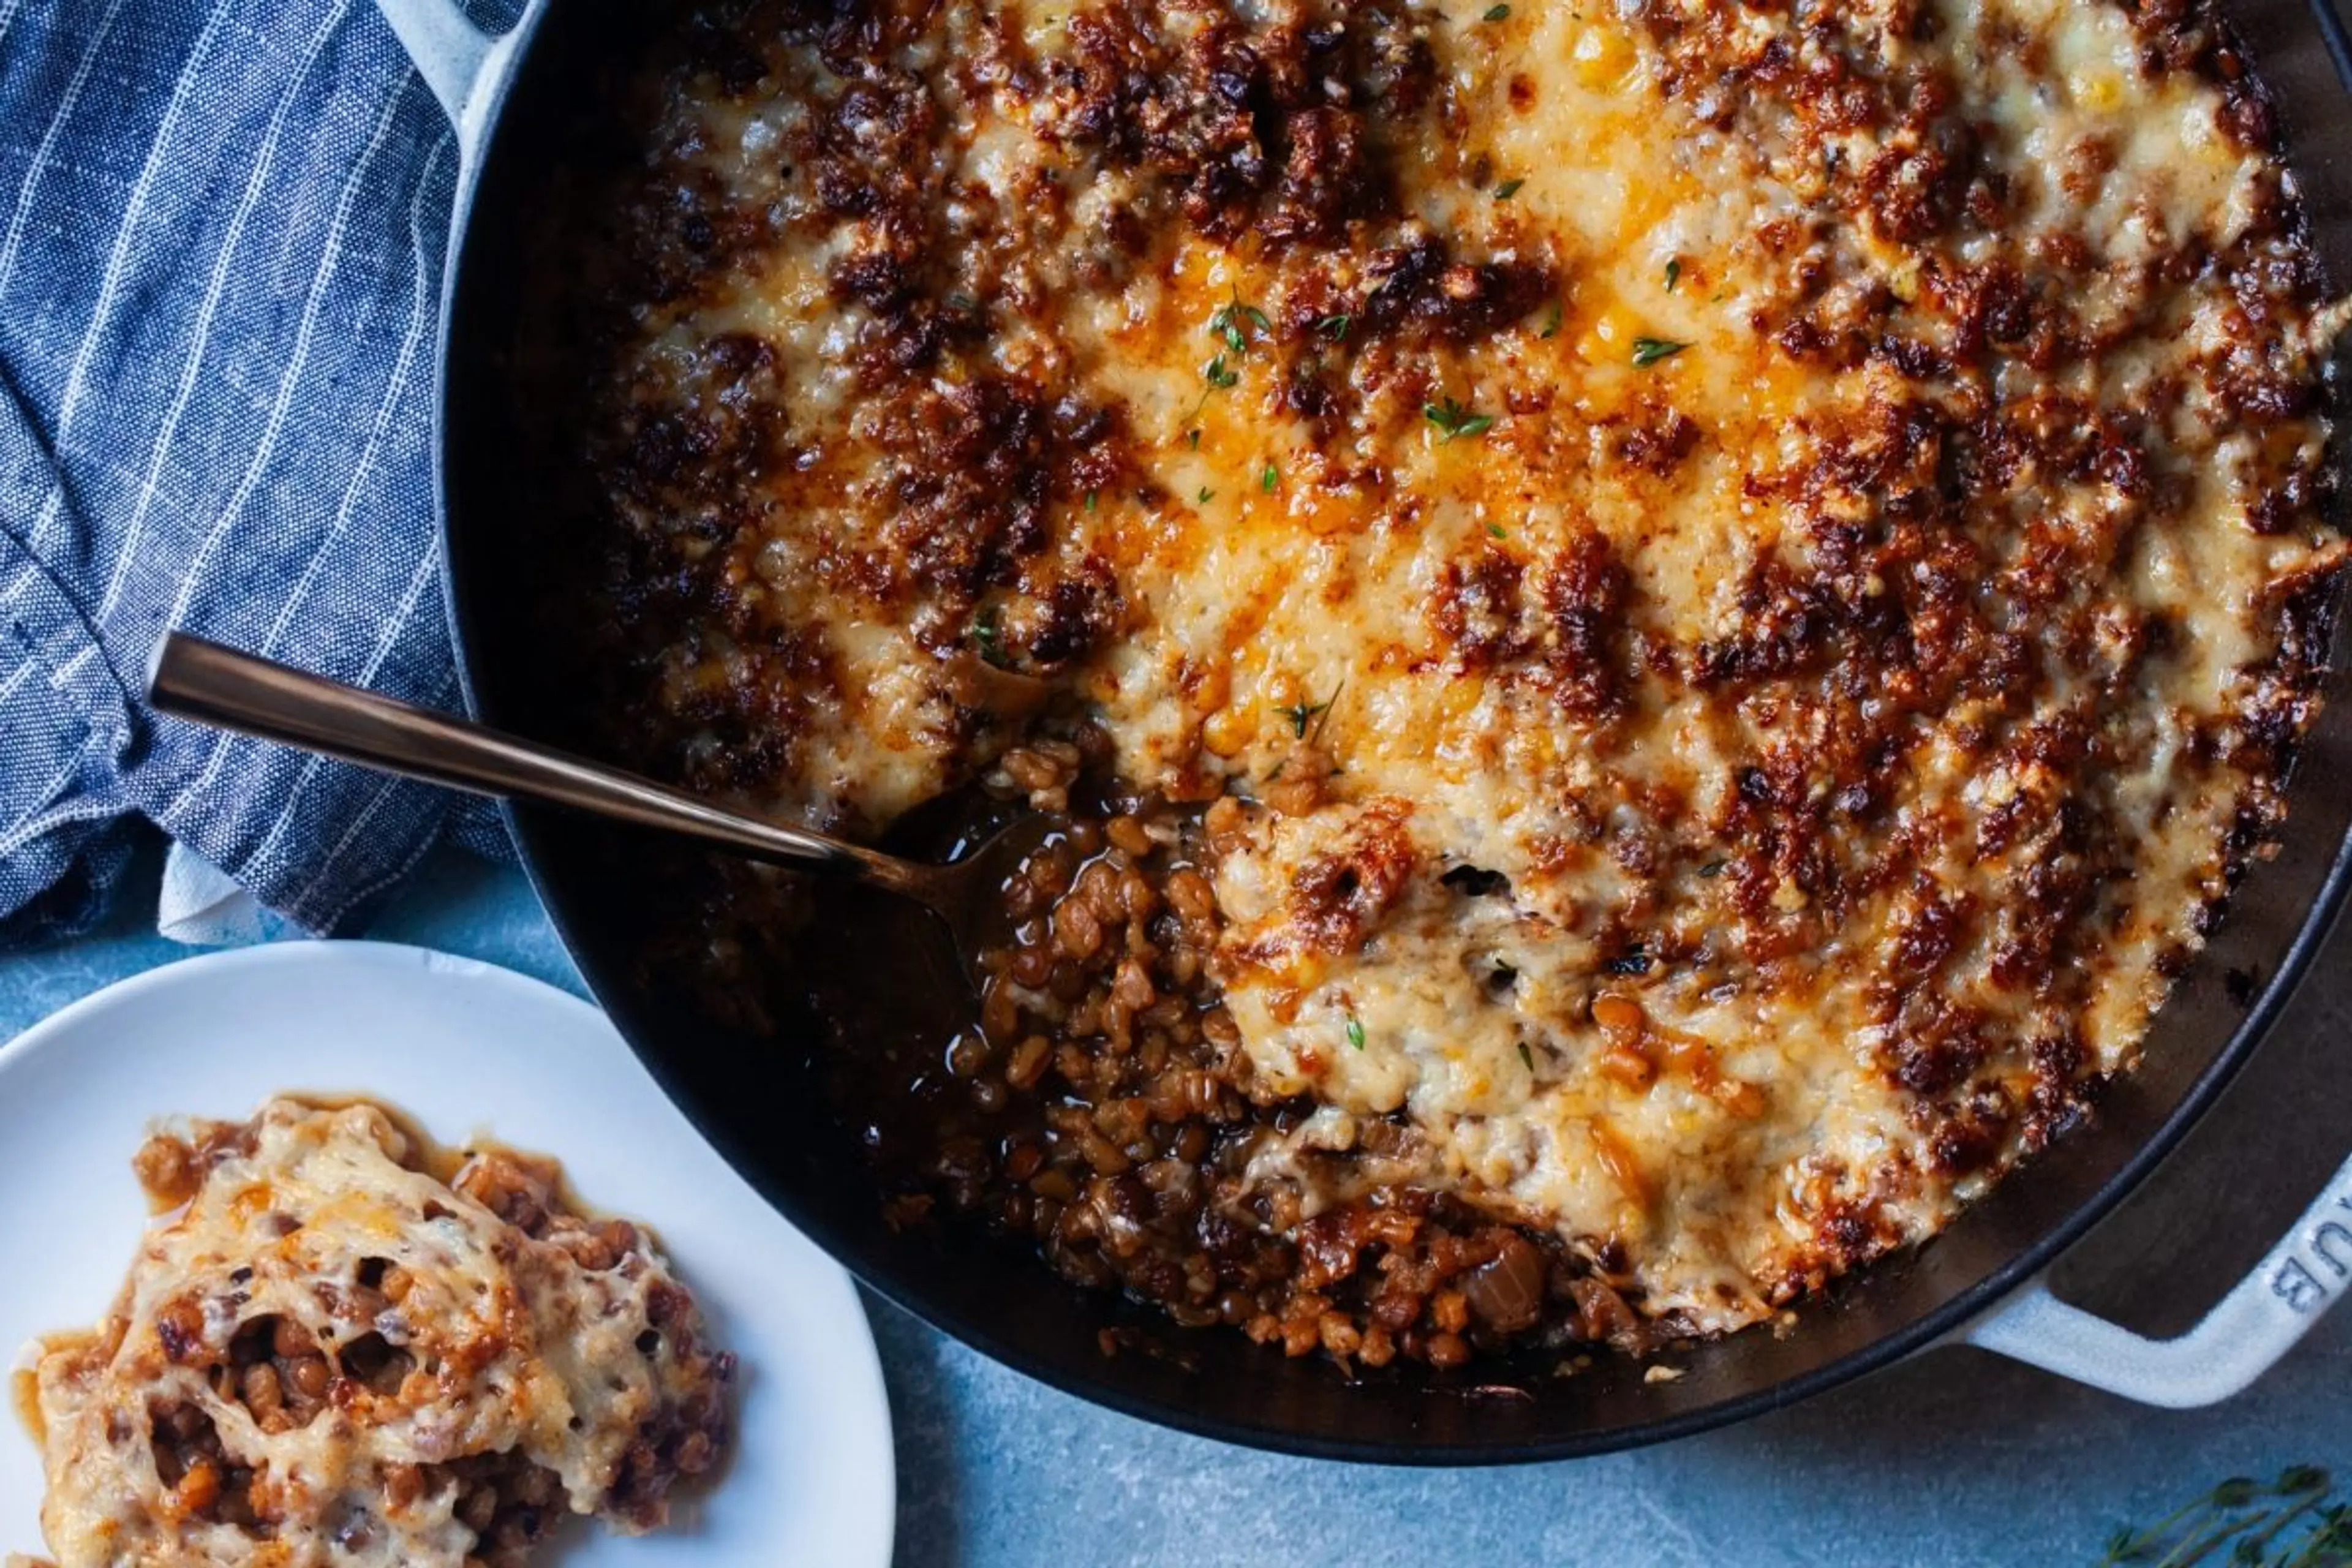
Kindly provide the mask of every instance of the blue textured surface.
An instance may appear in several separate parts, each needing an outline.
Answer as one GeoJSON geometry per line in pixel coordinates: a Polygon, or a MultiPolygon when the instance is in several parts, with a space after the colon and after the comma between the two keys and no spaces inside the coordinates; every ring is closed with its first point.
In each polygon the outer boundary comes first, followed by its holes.
{"type": "MultiPolygon", "coordinates": [[[[1933,1352],[1862,1384],[1744,1426],[1657,1449],[1574,1464],[1462,1472],[1379,1470],[1267,1457],[1173,1435],[1094,1409],[991,1364],[885,1304],[872,1303],[898,1423],[902,1510],[899,1561],[906,1565],[1154,1564],[1517,1565],[1821,1565],[2091,1563],[2115,1523],[2154,1518],[2225,1475],[2352,1459],[2352,1321],[2340,1314],[2258,1387],[2218,1411],[2151,1413],[1964,1349],[1933,1352]]],[[[473,955],[578,990],[577,979],[519,874],[451,857],[390,908],[368,933],[473,955]]],[[[139,899],[127,898],[100,931],[62,948],[0,958],[0,1037],[115,979],[183,955],[146,931],[139,899]]],[[[2171,1276],[2161,1241],[2122,1247],[2145,1292],[2206,1298],[2147,1284],[2171,1276]]],[[[2161,1211],[2142,1227],[2161,1239],[2174,1229],[2161,1211]]],[[[2321,1121],[2342,1129],[2341,1096],[2321,1121]]]]}

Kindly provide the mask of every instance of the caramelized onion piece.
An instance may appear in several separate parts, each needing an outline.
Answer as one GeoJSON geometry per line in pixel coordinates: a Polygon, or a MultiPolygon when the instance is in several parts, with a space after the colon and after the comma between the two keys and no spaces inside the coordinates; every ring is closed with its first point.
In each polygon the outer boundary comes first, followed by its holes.
{"type": "Polygon", "coordinates": [[[1541,1314],[1547,1269],[1542,1254],[1532,1243],[1514,1234],[1495,1258],[1468,1273],[1461,1288],[1471,1310],[1485,1325],[1502,1332],[1518,1331],[1534,1324],[1541,1314]]]}

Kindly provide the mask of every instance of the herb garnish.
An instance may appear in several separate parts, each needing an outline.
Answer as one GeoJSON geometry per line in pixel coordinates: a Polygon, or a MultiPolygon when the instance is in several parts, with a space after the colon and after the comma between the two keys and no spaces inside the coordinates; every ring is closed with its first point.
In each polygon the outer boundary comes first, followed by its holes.
{"type": "Polygon", "coordinates": [[[1678,258],[1670,258],[1665,267],[1664,273],[1664,289],[1671,294],[1676,289],[1681,273],[1681,265],[1678,258]]]}
{"type": "Polygon", "coordinates": [[[1350,1014],[1348,1018],[1346,1027],[1346,1037],[1349,1045],[1358,1051],[1364,1050],[1366,1043],[1366,1034],[1363,1026],[1359,1019],[1350,1014]]]}
{"type": "Polygon", "coordinates": [[[1563,309],[1559,301],[1556,300],[1550,302],[1543,326],[1538,334],[1540,339],[1549,339],[1557,335],[1562,325],[1563,309]]]}
{"type": "Polygon", "coordinates": [[[2121,1528],[2108,1541],[2098,1568],[2131,1563],[2147,1563],[2170,1568],[2205,1563],[2249,1565],[2252,1568],[2344,1568],[2352,1563],[2352,1505],[2331,1501],[2332,1479],[2322,1468],[2292,1466],[2268,1485],[2248,1478],[2231,1478],[2147,1529],[2121,1528]],[[2301,1519],[2308,1525],[2295,1541],[2280,1542],[2281,1534],[2301,1519]]]}
{"type": "Polygon", "coordinates": [[[1098,498],[1098,491],[1090,488],[1085,492],[1084,500],[1085,510],[1091,512],[1097,509],[1098,498]]]}
{"type": "Polygon", "coordinates": [[[1698,868],[1698,874],[1703,878],[1711,879],[1718,877],[1727,868],[1727,861],[1719,858],[1704,863],[1698,868]]]}
{"type": "Polygon", "coordinates": [[[971,636],[984,661],[992,666],[1002,666],[1000,618],[1001,612],[998,606],[991,605],[980,614],[971,629],[971,636]]]}
{"type": "Polygon", "coordinates": [[[1327,710],[1330,704],[1327,702],[1309,704],[1303,702],[1278,709],[1277,711],[1289,720],[1296,739],[1305,740],[1309,721],[1327,710]]]}
{"type": "Polygon", "coordinates": [[[1634,340],[1632,363],[1635,368],[1647,368],[1683,352],[1691,346],[1688,342],[1640,336],[1634,340]]]}
{"type": "Polygon", "coordinates": [[[1329,698],[1316,703],[1301,702],[1276,710],[1290,721],[1295,738],[1311,742],[1319,738],[1330,712],[1344,688],[1344,677],[1329,698]],[[1316,721],[1311,736],[1308,730],[1309,721],[1316,721]]]}
{"type": "Polygon", "coordinates": [[[1505,181],[1496,186],[1494,195],[1494,199],[1498,202],[1509,201],[1523,186],[1525,183],[1524,178],[1514,178],[1505,181]]]}
{"type": "Polygon", "coordinates": [[[1530,1048],[1525,1041],[1519,1041],[1517,1045],[1517,1052],[1525,1067],[1532,1073],[1534,1069],[1534,1064],[1530,1048]]]}
{"type": "Polygon", "coordinates": [[[1444,433],[1444,439],[1448,443],[1458,437],[1475,437],[1483,434],[1495,424],[1495,416],[1477,414],[1465,407],[1449,396],[1441,404],[1425,404],[1423,411],[1426,419],[1444,433]]]}
{"type": "Polygon", "coordinates": [[[1277,488],[1279,480],[1279,473],[1276,465],[1269,460],[1265,466],[1261,477],[1261,489],[1266,493],[1273,493],[1277,488]]]}
{"type": "Polygon", "coordinates": [[[1344,341],[1349,330],[1352,318],[1349,313],[1339,313],[1323,318],[1317,325],[1318,332],[1333,342],[1344,341]]]}
{"type": "Polygon", "coordinates": [[[1198,503],[1205,505],[1213,500],[1216,492],[1209,487],[1202,487],[1198,492],[1197,498],[1198,503]]]}
{"type": "Polygon", "coordinates": [[[1488,523],[1487,531],[1492,538],[1498,540],[1504,540],[1507,538],[1507,532],[1499,524],[1488,523]]]}
{"type": "Polygon", "coordinates": [[[1483,20],[1488,23],[1496,23],[1507,19],[1511,15],[1511,5],[1506,3],[1499,3],[1492,5],[1483,14],[1483,20]]]}
{"type": "Polygon", "coordinates": [[[1262,310],[1241,300],[1236,290],[1234,300],[1215,311],[1210,320],[1210,331],[1236,354],[1246,354],[1250,340],[1242,324],[1245,321],[1255,326],[1262,334],[1272,336],[1273,323],[1262,310]]]}
{"type": "MultiPolygon", "coordinates": [[[[1198,421],[1214,390],[1230,389],[1238,384],[1239,373],[1228,365],[1223,355],[1220,353],[1213,357],[1202,368],[1202,374],[1208,385],[1203,391],[1200,400],[1187,416],[1187,423],[1198,421]]],[[[1192,431],[1193,445],[1197,450],[1199,431],[1192,431]]]]}

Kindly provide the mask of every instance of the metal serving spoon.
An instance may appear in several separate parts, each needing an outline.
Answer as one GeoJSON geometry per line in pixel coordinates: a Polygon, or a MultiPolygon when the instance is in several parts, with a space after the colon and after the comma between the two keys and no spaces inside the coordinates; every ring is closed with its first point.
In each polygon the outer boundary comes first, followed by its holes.
{"type": "Polygon", "coordinates": [[[967,978],[978,986],[980,952],[1005,935],[1000,889],[1055,827],[1048,817],[1026,814],[950,865],[911,861],[781,823],[729,810],[687,793],[462,719],[381,696],[173,630],[163,639],[150,677],[149,700],[156,710],[381,770],[488,796],[529,799],[673,833],[753,859],[840,876],[908,898],[927,908],[947,926],[967,978]]]}

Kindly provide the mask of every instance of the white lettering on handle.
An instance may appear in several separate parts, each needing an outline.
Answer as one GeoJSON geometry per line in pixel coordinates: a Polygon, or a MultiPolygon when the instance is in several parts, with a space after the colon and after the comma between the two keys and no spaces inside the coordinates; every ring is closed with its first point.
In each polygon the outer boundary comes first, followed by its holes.
{"type": "MultiPolygon", "coordinates": [[[[2329,1217],[2311,1226],[2300,1247],[2284,1258],[2271,1273],[2272,1292],[2297,1313],[2311,1313],[2326,1306],[2336,1291],[2329,1279],[2339,1283],[2352,1278],[2352,1230],[2343,1222],[2329,1217]]],[[[2338,1194],[2333,1207],[2352,1215],[2352,1194],[2338,1194]]]]}

